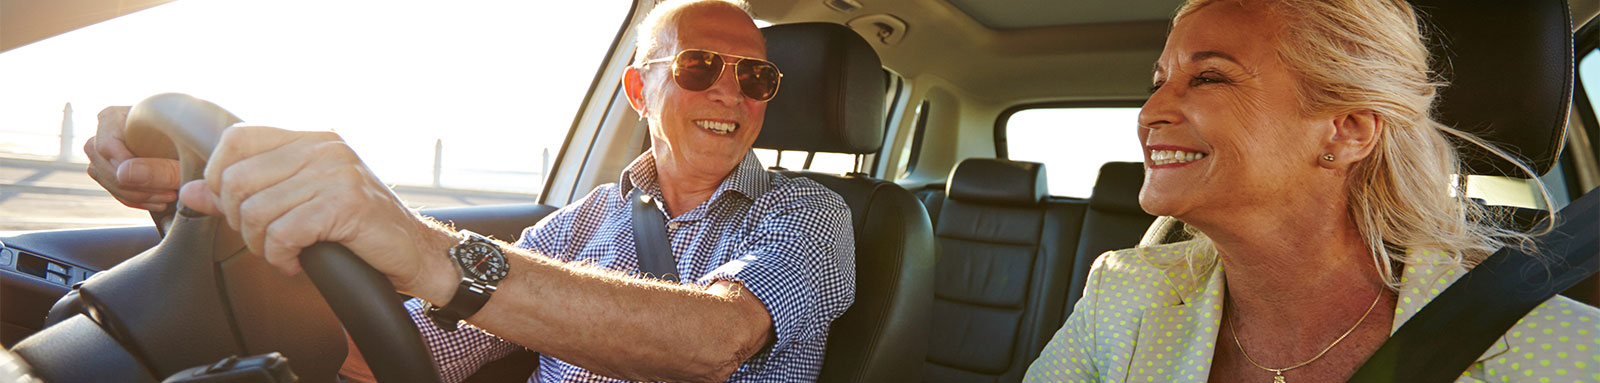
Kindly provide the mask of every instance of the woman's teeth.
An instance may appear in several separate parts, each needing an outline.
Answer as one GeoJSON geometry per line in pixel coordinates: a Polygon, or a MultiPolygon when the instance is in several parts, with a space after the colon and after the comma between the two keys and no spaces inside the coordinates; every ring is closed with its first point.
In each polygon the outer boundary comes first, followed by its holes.
{"type": "Polygon", "coordinates": [[[1206,153],[1200,153],[1171,150],[1153,150],[1150,155],[1152,161],[1154,165],[1160,165],[1191,162],[1206,157],[1206,153]]]}
{"type": "Polygon", "coordinates": [[[726,122],[702,120],[697,120],[693,122],[698,126],[718,134],[728,134],[737,129],[738,125],[731,122],[726,122]]]}

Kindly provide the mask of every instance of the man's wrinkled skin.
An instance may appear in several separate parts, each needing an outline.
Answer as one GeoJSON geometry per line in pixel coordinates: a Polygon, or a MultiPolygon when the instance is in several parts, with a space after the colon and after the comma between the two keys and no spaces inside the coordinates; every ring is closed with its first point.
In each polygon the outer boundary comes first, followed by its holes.
{"type": "Polygon", "coordinates": [[[129,110],[128,106],[112,106],[101,111],[98,116],[97,135],[86,141],[84,150],[90,160],[87,174],[108,191],[121,203],[130,207],[153,211],[164,211],[167,205],[177,200],[177,189],[180,183],[179,166],[176,160],[161,158],[149,158],[135,157],[126,146],[122,128],[125,124],[129,110]]]}

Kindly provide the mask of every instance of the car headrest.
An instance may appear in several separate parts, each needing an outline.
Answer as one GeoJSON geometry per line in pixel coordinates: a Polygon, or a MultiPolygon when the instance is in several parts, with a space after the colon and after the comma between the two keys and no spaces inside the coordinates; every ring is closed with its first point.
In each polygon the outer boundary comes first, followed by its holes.
{"type": "Polygon", "coordinates": [[[1090,207],[1098,210],[1132,214],[1146,214],[1139,204],[1139,194],[1141,189],[1145,171],[1143,163],[1137,162],[1108,162],[1101,167],[1089,201],[1090,207]]]}
{"type": "Polygon", "coordinates": [[[766,149],[867,154],[879,152],[884,136],[884,122],[885,76],[880,59],[869,43],[848,26],[819,22],[776,25],[761,29],[767,40],[769,60],[778,66],[783,75],[777,94],[768,104],[762,130],[753,147],[766,149]]]}
{"type": "MultiPolygon", "coordinates": [[[[1573,65],[1570,9],[1564,0],[1497,1],[1493,0],[1413,0],[1413,5],[1429,26],[1431,49],[1437,70],[1450,84],[1440,92],[1436,117],[1446,125],[1473,133],[1526,160],[1531,169],[1540,174],[1548,172],[1561,150],[1573,85],[1573,65]]],[[[1462,158],[1470,174],[1527,177],[1511,164],[1475,146],[1463,145],[1462,158]]]]}
{"type": "Polygon", "coordinates": [[[946,191],[947,199],[964,202],[995,205],[1034,206],[1047,196],[1048,192],[1044,164],[1038,163],[989,158],[969,158],[958,164],[951,174],[946,191]]]}

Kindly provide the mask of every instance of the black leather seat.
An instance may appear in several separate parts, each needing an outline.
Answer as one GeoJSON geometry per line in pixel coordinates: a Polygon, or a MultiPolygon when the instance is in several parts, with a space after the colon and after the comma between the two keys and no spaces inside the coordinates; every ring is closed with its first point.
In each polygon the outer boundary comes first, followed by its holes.
{"type": "Polygon", "coordinates": [[[930,221],[934,222],[936,228],[939,217],[945,196],[946,183],[940,183],[926,185],[921,189],[914,192],[917,197],[921,201],[928,213],[930,221]]]}
{"type": "Polygon", "coordinates": [[[1079,240],[1067,304],[1069,308],[1081,297],[1086,283],[1087,273],[1095,259],[1104,252],[1129,248],[1137,246],[1145,232],[1156,218],[1142,210],[1137,199],[1143,182],[1144,168],[1141,162],[1110,162],[1102,165],[1089,202],[1089,207],[1084,217],[1082,233],[1079,240]]]}
{"type": "Polygon", "coordinates": [[[952,173],[936,232],[940,247],[933,323],[935,332],[924,373],[925,381],[1016,381],[1065,318],[1067,293],[1084,205],[1080,203],[1048,203],[1044,164],[994,159],[966,159],[952,173]]]}
{"type": "MultiPolygon", "coordinates": [[[[820,380],[828,382],[880,382],[917,380],[927,346],[931,300],[934,246],[931,222],[916,197],[898,185],[861,174],[840,175],[787,170],[786,174],[811,178],[840,194],[852,210],[856,249],[856,294],[854,303],[831,327],[820,380]]],[[[867,42],[846,26],[828,23],[804,23],[771,26],[762,30],[768,41],[769,60],[777,64],[786,76],[778,95],[769,104],[763,129],[754,146],[767,149],[862,154],[878,153],[884,138],[884,74],[878,57],[867,42]]]]}

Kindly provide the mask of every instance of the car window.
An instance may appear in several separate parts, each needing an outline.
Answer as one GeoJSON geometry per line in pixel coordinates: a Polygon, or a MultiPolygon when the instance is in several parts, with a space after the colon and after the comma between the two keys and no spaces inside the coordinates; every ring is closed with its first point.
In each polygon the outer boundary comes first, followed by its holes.
{"type": "Polygon", "coordinates": [[[856,156],[845,153],[793,151],[784,151],[780,159],[778,151],[767,149],[753,149],[761,163],[767,166],[778,166],[786,169],[797,170],[807,170],[824,173],[843,174],[854,171],[856,164],[856,156]],[[812,155],[807,165],[808,155],[812,155]]]}
{"type": "Polygon", "coordinates": [[[1588,52],[1580,62],[1577,73],[1582,87],[1588,98],[1587,103],[1596,116],[1600,116],[1600,49],[1588,52]]]}
{"type": "Polygon", "coordinates": [[[903,146],[897,168],[898,179],[908,178],[916,168],[917,160],[920,156],[927,120],[927,115],[931,108],[930,100],[924,100],[913,110],[913,119],[911,138],[908,144],[903,146]]]}
{"type": "Polygon", "coordinates": [[[1091,196],[1100,166],[1107,162],[1143,162],[1143,154],[1136,133],[1138,107],[1044,107],[1019,110],[1002,119],[1006,157],[1013,160],[1045,163],[1050,194],[1057,196],[1085,198],[1091,196]]]}
{"type": "Polygon", "coordinates": [[[0,206],[9,220],[60,221],[55,224],[4,225],[0,229],[68,227],[112,223],[146,224],[144,213],[121,207],[83,174],[83,142],[95,133],[97,112],[109,105],[129,105],[155,93],[182,92],[218,103],[249,122],[300,130],[336,131],[380,177],[417,208],[535,201],[554,157],[559,153],[580,106],[631,5],[625,1],[564,2],[468,1],[449,3],[297,0],[293,1],[187,1],[165,4],[0,53],[0,132],[0,152],[7,191],[0,194],[0,206]],[[54,201],[54,207],[31,218],[18,218],[5,200],[54,201]]]}

